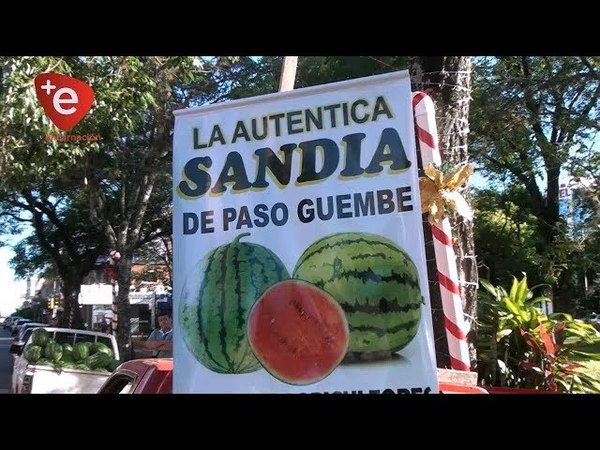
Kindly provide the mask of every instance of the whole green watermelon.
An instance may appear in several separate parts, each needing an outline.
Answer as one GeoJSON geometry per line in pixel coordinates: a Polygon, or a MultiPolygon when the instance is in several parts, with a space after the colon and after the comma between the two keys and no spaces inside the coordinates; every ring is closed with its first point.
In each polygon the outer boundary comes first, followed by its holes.
{"type": "Polygon", "coordinates": [[[299,258],[292,277],[312,283],[332,295],[344,310],[349,324],[350,338],[348,353],[359,358],[376,359],[385,358],[407,346],[417,334],[420,325],[423,301],[417,268],[406,252],[391,240],[374,234],[361,232],[343,232],[324,237],[310,245],[299,258]]]}
{"type": "Polygon", "coordinates": [[[89,355],[89,350],[90,346],[86,345],[86,343],[78,343],[73,346],[72,354],[74,361],[78,362],[80,361],[84,361],[89,355]]]}
{"type": "Polygon", "coordinates": [[[105,367],[108,371],[113,372],[116,370],[121,363],[120,361],[115,359],[111,359],[105,367]]]}
{"type": "Polygon", "coordinates": [[[179,313],[184,339],[189,350],[202,365],[214,372],[232,374],[254,372],[262,367],[250,348],[246,334],[246,323],[249,312],[262,293],[274,284],[289,277],[289,273],[278,256],[264,246],[239,241],[250,233],[241,233],[230,243],[216,248],[206,255],[198,271],[191,277],[199,277],[199,290],[195,292],[188,292],[181,301],[179,313]]]}
{"type": "Polygon", "coordinates": [[[108,356],[112,358],[113,357],[113,353],[112,349],[107,346],[106,344],[99,342],[93,344],[90,348],[90,350],[89,354],[92,355],[98,353],[104,353],[108,355],[108,356]]]}
{"type": "Polygon", "coordinates": [[[104,353],[100,352],[89,356],[85,359],[85,364],[90,367],[90,369],[94,370],[103,368],[111,362],[112,358],[104,353]]]}
{"type": "Polygon", "coordinates": [[[36,328],[32,333],[32,344],[36,346],[38,346],[44,348],[49,341],[50,340],[50,336],[47,330],[43,328],[36,328]]]}
{"type": "Polygon", "coordinates": [[[44,355],[46,359],[56,362],[61,360],[63,354],[63,350],[61,345],[55,342],[49,342],[44,349],[44,355]]]}
{"type": "Polygon", "coordinates": [[[65,350],[63,347],[63,352],[62,356],[61,361],[72,363],[76,362],[75,361],[72,350],[65,350]]]}
{"type": "Polygon", "coordinates": [[[29,345],[25,351],[24,354],[25,359],[30,363],[34,364],[40,360],[42,356],[43,352],[43,348],[41,346],[35,345],[29,345]]]}

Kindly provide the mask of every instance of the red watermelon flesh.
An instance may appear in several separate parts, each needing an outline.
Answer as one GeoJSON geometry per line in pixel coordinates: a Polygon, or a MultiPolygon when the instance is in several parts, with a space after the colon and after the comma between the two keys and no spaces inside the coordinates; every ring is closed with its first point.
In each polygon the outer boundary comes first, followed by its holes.
{"type": "Polygon", "coordinates": [[[312,284],[299,280],[286,280],[269,287],[254,305],[249,315],[247,332],[250,345],[257,358],[266,370],[279,380],[294,385],[312,384],[325,378],[340,364],[347,351],[349,340],[349,328],[344,312],[336,301],[329,294],[312,284]]]}

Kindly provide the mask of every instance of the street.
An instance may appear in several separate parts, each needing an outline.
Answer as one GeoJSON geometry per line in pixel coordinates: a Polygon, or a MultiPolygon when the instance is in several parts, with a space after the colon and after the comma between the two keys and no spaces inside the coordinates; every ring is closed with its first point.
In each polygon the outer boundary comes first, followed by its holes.
{"type": "Polygon", "coordinates": [[[8,393],[10,388],[13,362],[13,357],[9,352],[10,347],[13,342],[13,338],[10,334],[9,330],[0,328],[0,394],[8,393]]]}

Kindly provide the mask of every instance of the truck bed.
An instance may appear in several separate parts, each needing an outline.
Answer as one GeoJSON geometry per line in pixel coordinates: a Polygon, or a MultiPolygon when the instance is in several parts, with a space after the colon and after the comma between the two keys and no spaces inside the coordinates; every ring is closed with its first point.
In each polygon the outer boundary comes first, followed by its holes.
{"type": "Polygon", "coordinates": [[[87,394],[95,394],[109,377],[111,372],[88,371],[73,369],[67,369],[59,370],[52,367],[39,365],[32,365],[27,368],[27,374],[33,375],[33,383],[31,389],[31,394],[40,393],[64,393],[87,394]]]}

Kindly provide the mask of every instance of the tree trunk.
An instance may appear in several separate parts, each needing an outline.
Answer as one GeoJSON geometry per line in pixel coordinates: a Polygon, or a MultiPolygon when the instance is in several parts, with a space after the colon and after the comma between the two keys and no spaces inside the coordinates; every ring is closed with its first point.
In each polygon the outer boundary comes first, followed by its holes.
{"type": "Polygon", "coordinates": [[[122,258],[116,266],[117,272],[117,277],[118,289],[116,306],[117,320],[117,333],[115,337],[119,348],[120,357],[123,362],[133,358],[133,351],[131,339],[131,315],[129,297],[129,290],[131,282],[131,268],[132,254],[127,255],[123,255],[122,258]]]}
{"type": "Polygon", "coordinates": [[[558,286],[554,287],[553,293],[554,295],[553,300],[553,308],[554,312],[574,313],[575,306],[573,302],[574,298],[575,286],[573,286],[572,273],[564,271],[560,273],[558,286]]]}
{"type": "Polygon", "coordinates": [[[78,300],[79,292],[80,292],[81,280],[63,280],[62,292],[64,300],[64,307],[61,326],[74,329],[85,329],[78,300]]]}
{"type": "MultiPolygon", "coordinates": [[[[411,75],[413,83],[413,90],[425,91],[433,100],[435,107],[440,149],[443,161],[453,165],[466,162],[468,158],[467,147],[467,137],[469,129],[469,109],[471,88],[470,83],[471,78],[472,58],[463,56],[428,56],[426,57],[414,57],[411,64],[411,75]]],[[[453,230],[453,238],[455,246],[462,304],[466,322],[472,328],[476,315],[478,278],[474,244],[473,223],[465,220],[458,216],[451,216],[450,220],[453,230]]],[[[445,336],[445,331],[442,310],[433,310],[434,333],[436,337],[445,336]]],[[[469,332],[468,337],[471,361],[476,361],[474,342],[474,332],[469,332]]],[[[449,365],[449,354],[438,355],[438,366],[443,367],[449,365]]],[[[463,194],[470,204],[472,199],[466,190],[463,194]]],[[[439,292],[439,283],[435,289],[439,292]]]]}
{"type": "Polygon", "coordinates": [[[162,258],[167,268],[169,284],[169,286],[173,287],[173,259],[172,248],[173,250],[172,234],[161,238],[162,242],[164,246],[164,255],[162,258]]]}

